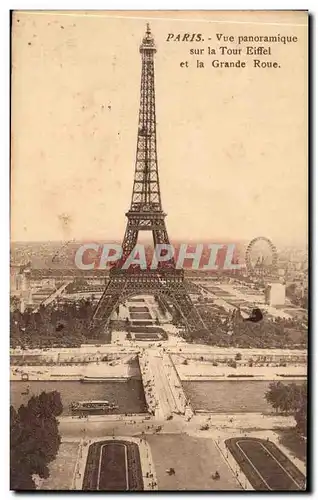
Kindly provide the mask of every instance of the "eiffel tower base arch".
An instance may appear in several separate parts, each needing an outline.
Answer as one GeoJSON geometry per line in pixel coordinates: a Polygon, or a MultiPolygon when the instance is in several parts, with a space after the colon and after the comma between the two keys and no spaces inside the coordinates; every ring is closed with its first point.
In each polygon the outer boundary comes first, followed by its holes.
{"type": "Polygon", "coordinates": [[[166,275],[156,272],[146,271],[132,274],[116,270],[111,275],[108,283],[92,318],[92,328],[99,331],[108,325],[113,312],[119,304],[124,302],[130,297],[138,295],[149,295],[158,296],[165,302],[171,302],[179,313],[181,321],[188,333],[199,328],[205,328],[203,321],[191,300],[187,287],[187,283],[183,278],[182,273],[179,279],[175,269],[171,275],[166,275]]]}

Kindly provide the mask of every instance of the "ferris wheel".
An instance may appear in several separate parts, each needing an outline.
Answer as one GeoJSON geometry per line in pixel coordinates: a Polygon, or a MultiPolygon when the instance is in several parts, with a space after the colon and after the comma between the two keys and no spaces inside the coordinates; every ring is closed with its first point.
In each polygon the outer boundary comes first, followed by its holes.
{"type": "Polygon", "coordinates": [[[275,246],[269,238],[264,237],[260,236],[253,239],[249,244],[246,250],[245,259],[247,272],[251,275],[263,276],[263,277],[275,274],[277,270],[277,250],[275,246]]]}

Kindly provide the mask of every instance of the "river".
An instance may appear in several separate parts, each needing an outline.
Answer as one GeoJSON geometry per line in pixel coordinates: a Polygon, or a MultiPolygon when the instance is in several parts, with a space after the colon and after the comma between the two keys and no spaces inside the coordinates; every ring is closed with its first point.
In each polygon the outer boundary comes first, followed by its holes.
{"type": "Polygon", "coordinates": [[[22,404],[26,404],[31,396],[40,394],[43,391],[47,392],[55,390],[60,392],[63,406],[63,415],[70,415],[69,404],[74,401],[87,400],[107,400],[116,404],[120,408],[111,412],[116,414],[131,413],[141,413],[146,412],[146,405],[143,388],[141,380],[130,379],[125,382],[108,381],[101,383],[82,383],[78,381],[11,381],[10,385],[11,399],[11,403],[16,409],[22,404]],[[29,389],[29,394],[22,394],[29,389]]]}
{"type": "MultiPolygon", "coordinates": [[[[273,408],[265,399],[265,393],[268,389],[271,381],[264,381],[254,380],[245,381],[241,380],[221,381],[187,381],[182,383],[186,395],[190,400],[194,410],[198,410],[219,413],[261,412],[272,412],[273,408]]],[[[289,380],[285,383],[303,383],[298,380],[289,380]]]]}

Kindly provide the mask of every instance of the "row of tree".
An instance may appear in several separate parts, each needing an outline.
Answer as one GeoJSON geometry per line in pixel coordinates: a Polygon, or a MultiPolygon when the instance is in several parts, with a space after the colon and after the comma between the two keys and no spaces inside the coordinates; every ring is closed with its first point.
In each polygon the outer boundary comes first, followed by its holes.
{"type": "Polygon", "coordinates": [[[307,431],[307,383],[297,384],[293,383],[285,384],[280,381],[271,383],[268,390],[265,394],[265,399],[276,411],[280,411],[286,414],[292,414],[296,421],[296,428],[302,435],[306,435],[307,431]]]}
{"type": "Polygon", "coordinates": [[[79,346],[88,339],[94,339],[94,333],[90,328],[90,323],[94,308],[93,302],[89,300],[80,300],[73,303],[68,303],[56,304],[45,307],[41,306],[37,312],[27,309],[23,314],[17,309],[11,312],[10,322],[11,336],[11,347],[24,346],[32,348],[37,347],[66,346],[75,347],[79,346]]]}
{"type": "Polygon", "coordinates": [[[285,347],[294,348],[305,348],[307,345],[307,334],[306,330],[302,324],[293,320],[286,320],[282,318],[272,321],[266,317],[257,323],[246,321],[242,318],[239,310],[236,310],[237,314],[225,317],[223,309],[213,308],[205,306],[198,306],[199,312],[206,326],[205,329],[199,329],[186,336],[186,340],[194,342],[198,341],[210,345],[216,345],[221,347],[262,348],[281,348],[285,347]],[[296,326],[299,339],[296,344],[291,333],[296,326]]]}
{"type": "Polygon", "coordinates": [[[62,412],[63,408],[60,395],[56,390],[48,393],[43,392],[38,396],[32,396],[26,406],[21,405],[17,411],[11,405],[10,410],[10,490],[34,490],[36,486],[32,475],[37,475],[41,478],[47,478],[49,474],[48,464],[55,459],[60,445],[61,440],[58,429],[58,422],[57,418],[62,412]]]}

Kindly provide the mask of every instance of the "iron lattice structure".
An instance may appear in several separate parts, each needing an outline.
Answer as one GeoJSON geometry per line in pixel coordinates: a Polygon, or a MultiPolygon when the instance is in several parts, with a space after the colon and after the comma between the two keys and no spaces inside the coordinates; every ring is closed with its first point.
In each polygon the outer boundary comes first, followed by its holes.
{"type": "Polygon", "coordinates": [[[159,262],[157,270],[134,268],[122,269],[123,264],[134,249],[137,243],[139,231],[152,231],[154,247],[158,244],[170,244],[165,222],[166,215],[163,211],[161,199],[158,170],[156,135],[155,92],[154,69],[154,55],[156,51],[154,40],[148,24],[147,29],[140,47],[142,63],[139,118],[137,148],[134,179],[130,210],[126,213],[127,224],[122,246],[122,257],[115,266],[110,269],[110,278],[105,290],[97,306],[92,319],[92,328],[101,328],[107,325],[114,310],[120,302],[124,302],[129,296],[141,294],[150,294],[160,296],[164,304],[170,301],[178,311],[187,331],[205,327],[201,317],[191,301],[182,269],[176,269],[174,260],[159,262]]]}

